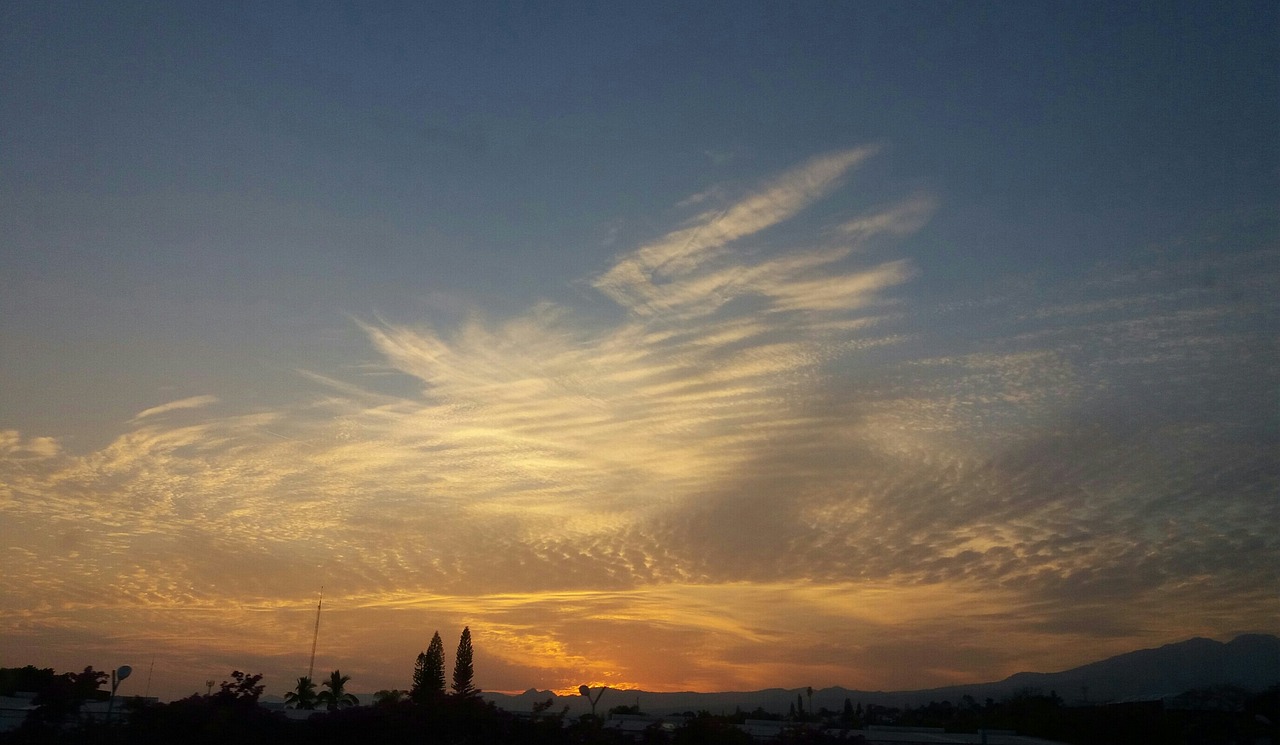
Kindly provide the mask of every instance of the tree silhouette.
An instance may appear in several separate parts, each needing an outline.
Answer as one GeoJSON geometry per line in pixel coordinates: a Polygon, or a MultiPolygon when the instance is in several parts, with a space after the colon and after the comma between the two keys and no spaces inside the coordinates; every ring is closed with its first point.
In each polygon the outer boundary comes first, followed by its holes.
{"type": "Polygon", "coordinates": [[[231,673],[231,681],[224,680],[220,685],[220,691],[212,697],[220,704],[242,704],[255,705],[266,687],[261,682],[263,674],[249,674],[236,670],[231,673]]]}
{"type": "Polygon", "coordinates": [[[417,656],[410,689],[409,693],[410,699],[418,703],[424,703],[426,698],[426,680],[427,656],[425,650],[417,656]]]}
{"type": "Polygon", "coordinates": [[[166,704],[150,703],[131,710],[127,721],[116,726],[124,726],[124,733],[104,739],[91,736],[58,741],[64,744],[96,742],[128,743],[132,745],[157,745],[180,742],[186,745],[211,745],[215,743],[234,743],[241,745],[290,742],[289,722],[278,712],[273,712],[257,705],[254,690],[260,688],[257,682],[262,676],[240,673],[240,677],[213,695],[196,695],[166,704]]]}
{"type": "Polygon", "coordinates": [[[350,676],[342,675],[339,670],[334,670],[328,679],[321,684],[327,689],[317,694],[317,702],[325,705],[329,711],[336,711],[342,708],[357,706],[359,702],[355,695],[345,692],[345,684],[350,681],[350,676]]]}
{"type": "Polygon", "coordinates": [[[40,690],[32,701],[36,708],[27,720],[39,724],[56,726],[78,717],[82,704],[87,701],[99,697],[99,689],[109,676],[107,672],[95,670],[91,667],[87,667],[80,673],[66,673],[51,678],[45,686],[40,690]]]}
{"type": "Polygon", "coordinates": [[[392,706],[398,704],[406,699],[408,692],[397,689],[383,689],[378,691],[374,695],[374,704],[380,706],[392,706]]]}
{"type": "Polygon", "coordinates": [[[38,692],[43,690],[51,684],[57,676],[52,668],[39,669],[31,664],[21,668],[0,668],[0,696],[13,696],[16,691],[31,691],[38,692]]]}
{"type": "Polygon", "coordinates": [[[724,718],[712,716],[705,712],[700,712],[697,716],[690,719],[673,733],[672,741],[673,745],[750,745],[754,742],[753,737],[724,718]]]}
{"type": "Polygon", "coordinates": [[[455,696],[466,699],[478,697],[479,691],[473,684],[473,649],[469,627],[464,627],[456,652],[453,672],[452,687],[455,696]]]}
{"type": "Polygon", "coordinates": [[[298,709],[309,710],[315,709],[318,699],[315,683],[309,676],[302,676],[297,679],[296,687],[285,694],[284,700],[287,707],[298,709]]]}
{"type": "Polygon", "coordinates": [[[440,697],[445,694],[444,650],[439,631],[435,632],[426,652],[419,654],[415,668],[412,687],[409,696],[415,702],[421,704],[440,697]]]}

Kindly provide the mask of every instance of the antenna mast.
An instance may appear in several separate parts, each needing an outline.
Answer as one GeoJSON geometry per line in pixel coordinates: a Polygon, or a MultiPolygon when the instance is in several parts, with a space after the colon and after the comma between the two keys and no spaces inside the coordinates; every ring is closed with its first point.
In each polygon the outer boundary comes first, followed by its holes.
{"type": "Polygon", "coordinates": [[[308,678],[313,679],[314,662],[320,624],[320,616],[323,599],[323,585],[320,590],[320,597],[317,606],[317,611],[315,623],[315,627],[309,667],[308,672],[308,678]]]}

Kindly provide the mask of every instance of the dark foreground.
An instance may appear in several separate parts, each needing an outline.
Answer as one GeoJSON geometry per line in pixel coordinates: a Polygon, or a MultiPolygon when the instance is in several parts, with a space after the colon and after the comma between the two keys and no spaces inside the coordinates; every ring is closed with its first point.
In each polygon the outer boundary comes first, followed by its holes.
{"type": "MultiPolygon", "coordinates": [[[[750,715],[713,716],[705,712],[621,731],[607,719],[587,716],[574,720],[548,710],[535,715],[510,713],[477,699],[444,698],[427,704],[399,701],[332,711],[320,711],[306,719],[294,719],[259,705],[255,697],[196,696],[166,704],[122,701],[119,721],[61,721],[34,715],[19,728],[0,734],[0,745],[102,744],[107,745],[266,745],[311,745],[371,743],[375,745],[489,743],[560,745],[634,743],[758,743],[741,726],[750,715]]],[[[993,708],[986,726],[1004,728],[1014,724],[1020,733],[1059,742],[1099,745],[1142,742],[1195,745],[1280,742],[1280,688],[1252,697],[1246,707],[1236,711],[1166,710],[1159,702],[1091,707],[1061,707],[1049,697],[1022,701],[1022,710],[993,708]]],[[[811,717],[809,721],[783,722],[769,741],[781,743],[867,742],[853,730],[861,723],[811,717]]],[[[897,724],[938,725],[939,712],[925,707],[898,713],[897,724]]],[[[954,721],[946,729],[960,732],[954,721]]],[[[866,733],[875,742],[875,731],[866,733]]]]}

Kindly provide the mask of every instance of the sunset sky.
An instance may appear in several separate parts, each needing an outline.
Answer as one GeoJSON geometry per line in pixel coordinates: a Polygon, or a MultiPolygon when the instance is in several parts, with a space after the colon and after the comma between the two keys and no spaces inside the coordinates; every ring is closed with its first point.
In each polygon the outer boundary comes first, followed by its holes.
{"type": "Polygon", "coordinates": [[[11,2],[0,15],[0,666],[136,668],[121,693],[184,697],[237,669],[264,674],[269,694],[282,694],[307,669],[318,593],[325,588],[316,674],[340,667],[356,692],[409,686],[414,659],[439,629],[449,661],[464,624],[474,632],[476,685],[485,690],[572,689],[583,683],[664,691],[781,687],[920,688],[1058,669],[1191,637],[1280,631],[1280,5],[1264,2],[453,3],[11,2]]]}

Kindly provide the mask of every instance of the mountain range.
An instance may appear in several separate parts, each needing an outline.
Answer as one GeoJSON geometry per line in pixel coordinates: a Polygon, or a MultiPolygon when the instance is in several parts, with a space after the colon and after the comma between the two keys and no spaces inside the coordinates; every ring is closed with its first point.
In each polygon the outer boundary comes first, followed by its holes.
{"type": "MultiPolygon", "coordinates": [[[[840,711],[846,698],[856,703],[902,707],[923,705],[931,701],[959,702],[966,694],[981,704],[989,697],[997,701],[1023,691],[1055,692],[1069,704],[1098,703],[1172,696],[1193,689],[1230,685],[1258,691],[1280,683],[1280,637],[1248,633],[1225,643],[1205,638],[1195,638],[1157,648],[1134,651],[1056,673],[1019,672],[1001,681],[908,691],[864,691],[833,687],[813,691],[812,708],[840,711]]],[[[775,713],[784,714],[805,690],[776,688],[749,692],[651,692],[635,690],[606,690],[597,707],[600,714],[617,705],[638,705],[642,711],[652,714],[705,710],[715,713],[731,713],[737,709],[750,712],[758,708],[775,713]]],[[[554,696],[553,692],[531,689],[519,695],[485,693],[485,698],[510,711],[530,711],[533,705],[555,697],[552,712],[567,707],[572,715],[590,711],[590,704],[581,696],[554,696]]]]}

